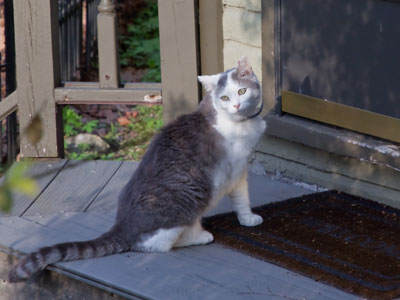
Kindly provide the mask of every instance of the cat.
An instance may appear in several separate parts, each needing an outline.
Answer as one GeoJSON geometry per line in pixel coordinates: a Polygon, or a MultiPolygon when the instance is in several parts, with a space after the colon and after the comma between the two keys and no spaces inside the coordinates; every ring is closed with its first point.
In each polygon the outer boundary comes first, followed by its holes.
{"type": "Polygon", "coordinates": [[[260,85],[246,57],[241,57],[236,68],[214,75],[197,77],[205,91],[205,96],[194,113],[181,116],[163,128],[152,140],[147,151],[137,169],[119,195],[116,221],[110,230],[94,240],[78,242],[69,242],[43,248],[26,256],[9,271],[9,282],[23,281],[50,264],[57,262],[92,258],[130,251],[163,252],[175,247],[207,244],[213,242],[213,235],[202,228],[201,217],[206,211],[215,206],[224,195],[229,194],[240,224],[246,226],[255,226],[262,223],[262,217],[252,213],[249,199],[247,177],[248,161],[267,125],[260,115],[263,108],[261,102],[260,85]]]}

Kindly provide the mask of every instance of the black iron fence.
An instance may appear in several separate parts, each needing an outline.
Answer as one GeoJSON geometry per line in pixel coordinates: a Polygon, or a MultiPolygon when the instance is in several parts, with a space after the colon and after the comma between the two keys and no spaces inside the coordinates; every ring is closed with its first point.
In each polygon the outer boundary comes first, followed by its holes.
{"type": "Polygon", "coordinates": [[[61,71],[61,77],[63,81],[67,81],[79,78],[79,70],[82,51],[82,10],[83,0],[59,0],[59,25],[60,49],[61,71]]]}
{"type": "Polygon", "coordinates": [[[58,0],[59,8],[59,25],[61,72],[61,77],[62,81],[67,81],[80,80],[82,75],[82,71],[89,73],[93,59],[97,50],[96,44],[97,38],[97,24],[96,19],[99,0],[58,0]]]}
{"type": "MultiPolygon", "coordinates": [[[[7,96],[16,90],[15,50],[14,29],[14,19],[13,0],[5,0],[3,8],[4,19],[5,47],[5,58],[4,62],[0,52],[0,102],[4,94],[7,96]],[[5,77],[5,90],[3,86],[4,81],[1,79],[5,77]]],[[[18,152],[18,142],[17,144],[18,131],[17,116],[15,112],[6,118],[6,120],[0,122],[0,171],[5,165],[9,164],[16,159],[16,156],[18,152]]]]}

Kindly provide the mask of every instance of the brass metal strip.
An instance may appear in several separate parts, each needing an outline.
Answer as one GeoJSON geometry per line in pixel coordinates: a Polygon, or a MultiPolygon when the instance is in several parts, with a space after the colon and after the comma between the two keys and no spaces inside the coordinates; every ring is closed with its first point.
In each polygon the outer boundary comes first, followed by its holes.
{"type": "Polygon", "coordinates": [[[400,119],[395,118],[376,113],[326,100],[300,94],[284,90],[282,90],[282,111],[307,118],[359,132],[390,140],[396,142],[400,143],[400,119]]]}

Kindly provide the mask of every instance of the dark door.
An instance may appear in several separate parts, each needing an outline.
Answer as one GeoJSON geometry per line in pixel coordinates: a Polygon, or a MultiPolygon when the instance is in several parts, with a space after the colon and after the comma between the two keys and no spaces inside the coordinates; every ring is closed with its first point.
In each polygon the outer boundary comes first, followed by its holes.
{"type": "Polygon", "coordinates": [[[280,21],[281,33],[280,40],[281,46],[282,108],[284,112],[292,113],[323,122],[378,136],[400,142],[400,1],[370,0],[280,0],[281,10],[280,21]]]}

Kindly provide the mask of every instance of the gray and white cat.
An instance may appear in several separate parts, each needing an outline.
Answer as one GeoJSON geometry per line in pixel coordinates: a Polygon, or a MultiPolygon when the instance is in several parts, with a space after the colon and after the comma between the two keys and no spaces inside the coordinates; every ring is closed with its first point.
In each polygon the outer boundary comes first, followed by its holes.
{"type": "Polygon", "coordinates": [[[214,235],[203,229],[200,222],[203,214],[217,203],[227,193],[231,198],[240,224],[247,226],[254,226],[263,222],[262,218],[251,211],[248,191],[247,174],[248,160],[255,146],[267,126],[259,115],[262,109],[257,107],[260,103],[260,86],[246,58],[241,57],[236,68],[211,76],[198,76],[207,94],[195,112],[182,116],[162,129],[153,139],[137,170],[119,195],[119,205],[115,223],[110,230],[96,239],[88,241],[63,243],[40,249],[22,259],[10,272],[9,281],[14,282],[26,279],[49,264],[57,262],[93,258],[129,251],[167,251],[174,247],[180,247],[211,243],[214,235]]]}

